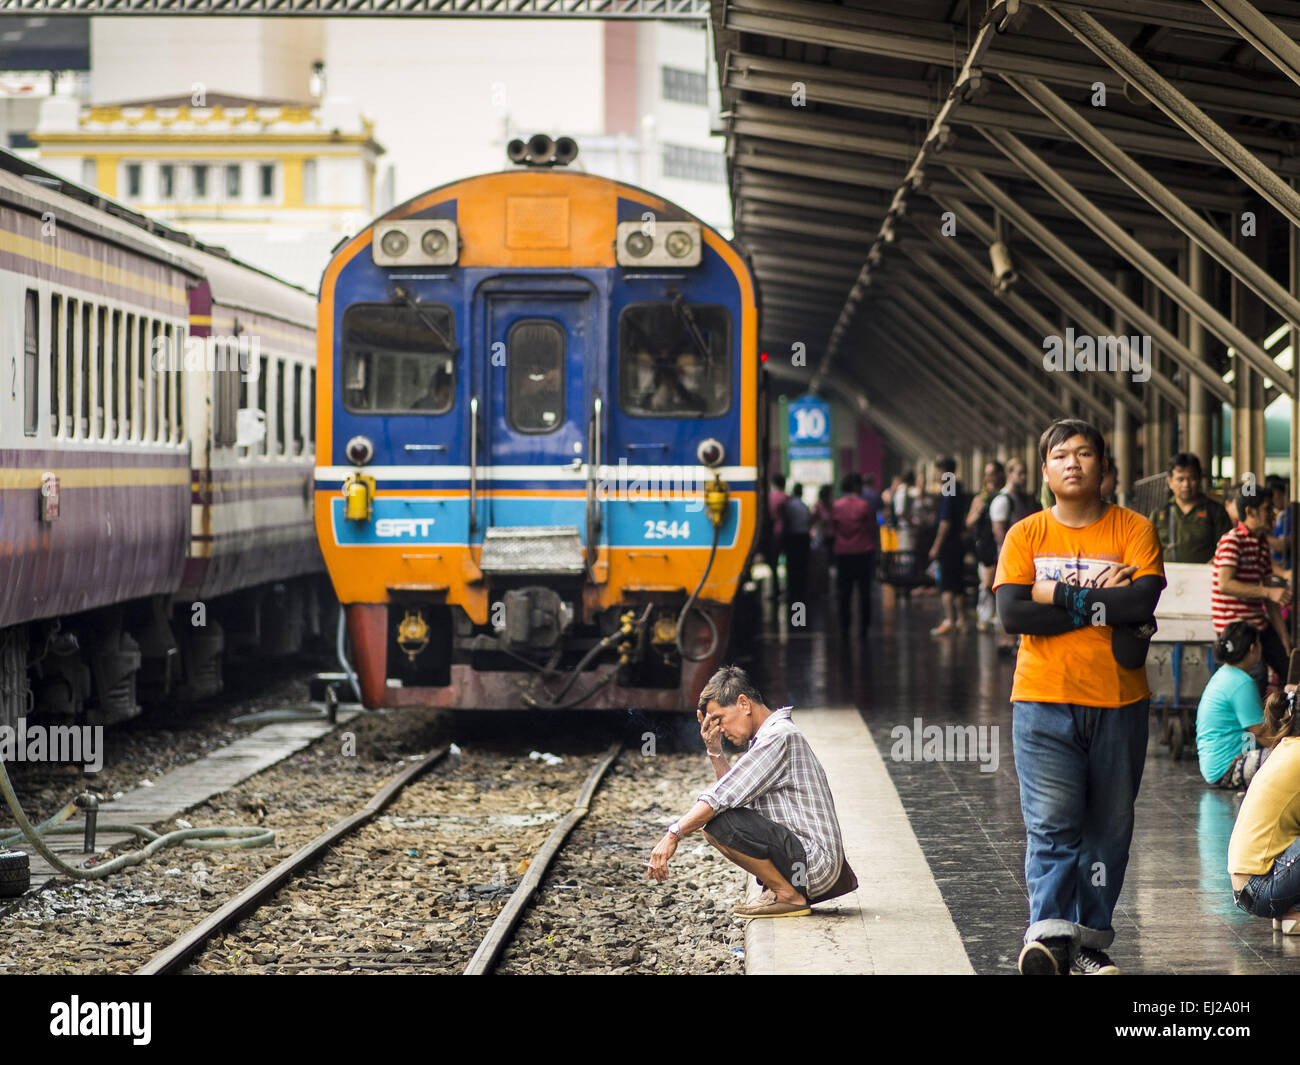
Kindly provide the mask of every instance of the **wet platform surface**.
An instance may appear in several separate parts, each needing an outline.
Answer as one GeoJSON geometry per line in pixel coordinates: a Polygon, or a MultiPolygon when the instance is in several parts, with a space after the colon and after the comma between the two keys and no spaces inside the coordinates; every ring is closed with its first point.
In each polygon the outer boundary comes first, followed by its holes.
{"type": "MultiPolygon", "coordinates": [[[[839,640],[832,599],[811,601],[807,628],[786,625],[787,614],[764,601],[763,625],[747,664],[771,706],[856,706],[866,722],[976,973],[1013,974],[1029,912],[1024,873],[1024,834],[1012,748],[1010,694],[1014,660],[997,655],[996,636],[973,630],[938,639],[928,632],[941,619],[937,597],[918,594],[896,603],[891,590],[876,588],[872,627],[866,639],[839,640]],[[981,772],[981,761],[902,761],[899,726],[914,730],[917,717],[926,725],[998,725],[997,770],[981,772]]],[[[1137,974],[1239,974],[1300,973],[1300,937],[1285,937],[1234,907],[1226,867],[1227,846],[1235,815],[1234,795],[1208,787],[1201,781],[1193,751],[1174,763],[1159,736],[1158,715],[1153,714],[1146,766],[1137,805],[1133,847],[1115,921],[1116,939],[1110,955],[1124,971],[1137,974]]]]}

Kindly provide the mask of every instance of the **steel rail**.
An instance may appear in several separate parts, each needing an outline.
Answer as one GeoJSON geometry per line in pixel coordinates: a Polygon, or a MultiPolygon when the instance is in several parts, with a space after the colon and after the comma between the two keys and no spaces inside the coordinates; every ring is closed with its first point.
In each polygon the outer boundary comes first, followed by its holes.
{"type": "Polygon", "coordinates": [[[391,803],[404,788],[431,768],[449,752],[449,745],[444,745],[405,769],[373,796],[365,806],[327,830],[260,877],[236,896],[137,970],[135,975],[158,975],[176,972],[204,947],[211,938],[263,903],[293,877],[313,864],[341,839],[367,823],[391,803]]]}
{"type": "Polygon", "coordinates": [[[572,830],[587,814],[593,797],[606,772],[622,751],[622,743],[612,744],[589,775],[572,809],[558,822],[532,860],[526,873],[487,933],[465,970],[464,975],[489,975],[551,863],[572,830]]]}

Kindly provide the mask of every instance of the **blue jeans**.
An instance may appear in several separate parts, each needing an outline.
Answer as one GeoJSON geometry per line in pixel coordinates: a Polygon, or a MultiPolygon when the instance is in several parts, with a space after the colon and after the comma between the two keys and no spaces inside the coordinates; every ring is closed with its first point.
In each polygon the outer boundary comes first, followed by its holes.
{"type": "Polygon", "coordinates": [[[1020,783],[1020,801],[1027,834],[1026,875],[1030,904],[1030,924],[1024,942],[1067,936],[1075,947],[1107,948],[1113,940],[1112,915],[1123,884],[1134,823],[1134,806],[1143,771],[1148,737],[1148,699],[1120,707],[1093,707],[1073,704],[1013,702],[1013,750],[1020,783]]]}
{"type": "Polygon", "coordinates": [[[1234,891],[1234,901],[1239,908],[1260,917],[1279,918],[1300,903],[1300,839],[1296,839],[1275,861],[1270,873],[1252,876],[1242,891],[1234,891]]]}

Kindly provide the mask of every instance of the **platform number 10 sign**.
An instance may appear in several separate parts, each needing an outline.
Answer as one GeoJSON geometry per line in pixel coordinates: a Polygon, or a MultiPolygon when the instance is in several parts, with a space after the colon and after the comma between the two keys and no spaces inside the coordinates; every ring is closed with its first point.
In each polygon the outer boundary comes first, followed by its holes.
{"type": "Polygon", "coordinates": [[[825,412],[818,408],[809,408],[805,407],[794,409],[795,427],[794,439],[798,441],[820,441],[827,436],[828,422],[825,412]]]}

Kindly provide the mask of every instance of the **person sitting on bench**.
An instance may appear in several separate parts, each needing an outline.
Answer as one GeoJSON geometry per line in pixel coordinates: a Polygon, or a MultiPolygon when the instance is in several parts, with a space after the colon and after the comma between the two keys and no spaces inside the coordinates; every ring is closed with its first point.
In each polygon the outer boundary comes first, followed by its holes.
{"type": "Polygon", "coordinates": [[[1275,928],[1286,934],[1300,934],[1300,723],[1294,686],[1288,685],[1286,691],[1272,694],[1265,704],[1265,725],[1259,741],[1274,748],[1255,776],[1242,801],[1228,846],[1228,865],[1235,904],[1247,913],[1273,919],[1275,928]]]}
{"type": "Polygon", "coordinates": [[[1207,782],[1223,788],[1246,788],[1269,754],[1269,748],[1257,747],[1256,737],[1264,728],[1263,707],[1256,684],[1250,673],[1260,664],[1262,649],[1258,630],[1248,622],[1236,621],[1227,626],[1214,647],[1215,658],[1222,663],[1205,688],[1197,710],[1196,739],[1201,774],[1207,782]]]}

